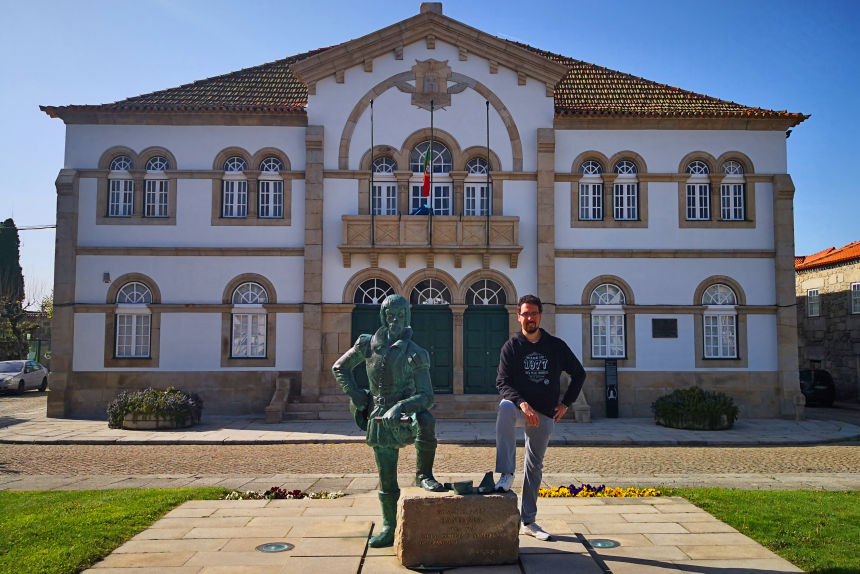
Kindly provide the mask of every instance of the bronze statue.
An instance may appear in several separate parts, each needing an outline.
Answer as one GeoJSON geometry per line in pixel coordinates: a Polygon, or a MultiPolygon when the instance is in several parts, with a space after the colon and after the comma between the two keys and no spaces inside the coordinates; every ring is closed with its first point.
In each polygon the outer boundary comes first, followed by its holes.
{"type": "Polygon", "coordinates": [[[381,326],[373,335],[363,334],[349,350],[334,363],[331,371],[343,390],[350,398],[350,408],[359,427],[367,431],[367,445],[372,446],[380,478],[379,496],[383,517],[383,526],[379,534],[371,538],[369,545],[375,547],[392,546],[394,539],[397,503],[400,493],[397,478],[397,465],[399,449],[408,444],[415,442],[417,461],[416,484],[429,491],[442,491],[446,488],[433,477],[432,469],[436,451],[435,420],[429,411],[434,401],[429,369],[430,364],[428,352],[412,341],[411,314],[408,301],[400,295],[389,295],[383,302],[380,309],[381,326]],[[360,388],[353,377],[352,369],[365,361],[370,389],[360,388]]]}

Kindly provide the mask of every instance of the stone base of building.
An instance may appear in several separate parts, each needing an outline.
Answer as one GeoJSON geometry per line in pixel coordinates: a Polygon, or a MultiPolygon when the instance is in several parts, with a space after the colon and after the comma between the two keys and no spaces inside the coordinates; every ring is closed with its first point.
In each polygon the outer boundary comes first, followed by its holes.
{"type": "Polygon", "coordinates": [[[68,376],[64,389],[48,393],[47,415],[53,417],[107,419],[106,407],[119,392],[141,390],[148,387],[163,388],[172,386],[190,393],[196,393],[202,398],[204,405],[203,415],[263,415],[275,392],[278,375],[287,375],[298,381],[301,377],[301,372],[257,371],[214,371],[210,372],[76,372],[68,376]]]}

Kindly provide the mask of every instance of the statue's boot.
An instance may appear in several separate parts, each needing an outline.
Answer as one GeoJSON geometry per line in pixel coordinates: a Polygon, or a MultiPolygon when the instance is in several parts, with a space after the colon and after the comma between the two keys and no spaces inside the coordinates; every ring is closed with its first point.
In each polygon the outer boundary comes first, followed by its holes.
{"type": "Polygon", "coordinates": [[[435,492],[440,492],[448,490],[434,478],[432,470],[435,458],[436,445],[424,445],[416,441],[416,454],[417,462],[416,485],[421,487],[428,491],[435,492]]]}
{"type": "Polygon", "coordinates": [[[383,522],[382,528],[379,533],[371,538],[368,545],[375,548],[392,546],[394,542],[396,523],[397,502],[401,491],[398,490],[393,492],[387,492],[379,491],[378,494],[382,510],[383,522]]]}

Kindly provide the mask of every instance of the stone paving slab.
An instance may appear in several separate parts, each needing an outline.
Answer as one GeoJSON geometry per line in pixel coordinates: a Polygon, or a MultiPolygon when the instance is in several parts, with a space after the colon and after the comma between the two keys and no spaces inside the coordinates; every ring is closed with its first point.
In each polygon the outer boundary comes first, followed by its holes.
{"type": "MultiPolygon", "coordinates": [[[[400,565],[391,548],[371,549],[366,543],[381,521],[377,505],[370,512],[373,492],[331,500],[221,501],[193,501],[185,503],[123,545],[86,572],[92,574],[195,573],[229,573],[306,572],[374,574],[415,572],[400,565]],[[295,546],[292,550],[267,555],[254,549],[265,542],[287,542],[295,546]],[[245,516],[246,522],[225,523],[219,512],[245,516]],[[302,528],[290,528],[276,520],[301,521],[302,528]],[[313,512],[325,509],[335,511],[332,516],[315,516],[313,512]],[[257,518],[269,526],[254,526],[257,518]]],[[[702,533],[685,529],[684,524],[724,524],[679,498],[597,499],[539,499],[538,506],[543,525],[554,535],[554,540],[543,542],[521,535],[519,561],[512,565],[441,569],[446,574],[542,574],[553,571],[592,574],[652,574],[762,572],[773,574],[801,571],[737,531],[702,533]],[[573,517],[598,507],[605,512],[592,512],[592,517],[613,517],[602,526],[584,533],[573,517]],[[605,537],[621,543],[614,549],[593,548],[591,540],[605,537]],[[626,532],[625,526],[637,527],[663,525],[666,533],[626,532]],[[659,516],[663,523],[627,521],[627,517],[659,516]],[[563,510],[567,520],[557,519],[552,511],[563,510]]]]}

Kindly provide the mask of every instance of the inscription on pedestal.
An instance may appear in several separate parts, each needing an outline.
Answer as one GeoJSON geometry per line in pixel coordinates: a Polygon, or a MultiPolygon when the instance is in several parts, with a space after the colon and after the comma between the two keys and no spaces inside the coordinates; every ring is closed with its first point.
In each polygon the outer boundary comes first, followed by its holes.
{"type": "Polygon", "coordinates": [[[429,493],[419,490],[405,489],[399,501],[395,546],[396,554],[405,567],[431,567],[506,564],[517,562],[519,518],[516,495],[512,493],[461,496],[450,493],[429,493]]]}

